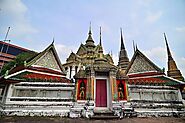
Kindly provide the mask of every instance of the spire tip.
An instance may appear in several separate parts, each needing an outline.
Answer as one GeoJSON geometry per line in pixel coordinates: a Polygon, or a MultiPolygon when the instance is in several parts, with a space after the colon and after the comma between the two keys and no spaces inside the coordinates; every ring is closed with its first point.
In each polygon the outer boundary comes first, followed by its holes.
{"type": "Polygon", "coordinates": [[[91,32],[91,22],[90,20],[89,31],[89,35],[93,34],[91,32]]]}
{"type": "Polygon", "coordinates": [[[54,36],[53,39],[52,44],[54,44],[54,36]]]}
{"type": "Polygon", "coordinates": [[[101,25],[100,27],[100,44],[98,45],[102,46],[101,35],[101,25]]]}
{"type": "Polygon", "coordinates": [[[120,28],[121,36],[121,50],[124,49],[125,49],[124,42],[123,41],[122,28],[120,28]]]}

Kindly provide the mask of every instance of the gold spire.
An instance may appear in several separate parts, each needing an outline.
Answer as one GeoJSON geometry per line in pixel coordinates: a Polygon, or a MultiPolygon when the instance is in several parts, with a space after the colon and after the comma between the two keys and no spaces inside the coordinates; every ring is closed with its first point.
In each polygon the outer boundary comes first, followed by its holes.
{"type": "Polygon", "coordinates": [[[120,28],[121,36],[121,44],[119,56],[118,66],[124,70],[126,70],[128,66],[129,62],[129,60],[125,46],[123,41],[122,28],[120,28]]]}
{"type": "Polygon", "coordinates": [[[120,28],[121,34],[121,50],[124,49],[125,49],[125,47],[123,41],[122,28],[120,28]]]}
{"type": "Polygon", "coordinates": [[[100,43],[99,41],[100,50],[99,48],[100,57],[103,57],[103,50],[101,37],[101,25],[100,27],[100,43]]]}
{"type": "Polygon", "coordinates": [[[102,46],[101,37],[101,25],[100,27],[100,41],[99,45],[102,46]]]}
{"type": "Polygon", "coordinates": [[[95,47],[93,38],[92,37],[91,25],[91,21],[90,23],[88,35],[88,37],[86,41],[86,46],[89,48],[94,48],[95,47]]]}
{"type": "Polygon", "coordinates": [[[166,45],[168,57],[168,60],[172,59],[173,60],[170,50],[167,40],[166,34],[164,32],[164,36],[166,45]]]}
{"type": "Polygon", "coordinates": [[[164,37],[166,45],[168,57],[168,69],[167,74],[168,76],[178,80],[183,81],[184,79],[180,71],[177,67],[176,62],[174,61],[171,53],[170,50],[167,39],[166,35],[164,32],[164,37]]]}
{"type": "Polygon", "coordinates": [[[91,23],[90,21],[89,32],[88,34],[91,35],[92,34],[91,29],[91,23]]]}

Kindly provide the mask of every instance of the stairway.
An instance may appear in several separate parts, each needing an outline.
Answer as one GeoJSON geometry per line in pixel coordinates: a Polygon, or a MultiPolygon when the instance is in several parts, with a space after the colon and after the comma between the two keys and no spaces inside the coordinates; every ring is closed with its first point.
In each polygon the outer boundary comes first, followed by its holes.
{"type": "Polygon", "coordinates": [[[108,120],[118,119],[121,117],[114,115],[114,112],[109,110],[94,110],[94,115],[89,118],[91,119],[100,120],[101,119],[103,120],[108,119],[106,120],[110,119],[108,120]]]}

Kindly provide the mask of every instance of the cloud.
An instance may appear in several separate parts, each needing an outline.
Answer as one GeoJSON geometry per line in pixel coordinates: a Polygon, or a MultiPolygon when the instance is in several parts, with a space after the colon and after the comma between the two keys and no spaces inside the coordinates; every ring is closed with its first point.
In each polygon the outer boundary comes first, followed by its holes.
{"type": "Polygon", "coordinates": [[[185,32],[185,26],[181,27],[177,27],[175,30],[179,32],[185,32]]]}
{"type": "MultiPolygon", "coordinates": [[[[162,65],[161,67],[167,66],[165,68],[166,72],[168,70],[167,65],[167,56],[166,49],[162,47],[157,47],[155,48],[150,49],[152,50],[147,50],[143,51],[146,56],[150,59],[153,61],[151,62],[158,63],[155,65],[159,66],[157,65],[162,65]]],[[[182,73],[184,76],[185,74],[185,57],[177,57],[176,54],[172,52],[172,56],[174,59],[176,63],[178,68],[182,73]]]]}
{"type": "Polygon", "coordinates": [[[119,58],[117,54],[116,55],[114,54],[113,53],[112,57],[115,65],[118,65],[119,58]]]}
{"type": "Polygon", "coordinates": [[[96,24],[100,26],[101,26],[102,33],[106,32],[104,33],[110,33],[111,31],[110,27],[108,26],[109,25],[104,22],[104,21],[100,21],[96,24]]]}
{"type": "Polygon", "coordinates": [[[154,47],[156,48],[152,48],[151,50],[146,50],[145,49],[144,54],[146,54],[146,56],[152,59],[154,59],[160,62],[162,62],[166,61],[166,49],[162,47],[154,47]]]}
{"type": "Polygon", "coordinates": [[[146,18],[146,21],[149,23],[153,23],[160,19],[160,18],[162,15],[163,14],[162,11],[158,11],[160,12],[154,13],[148,12],[148,14],[146,18]]]}
{"type": "Polygon", "coordinates": [[[59,56],[62,63],[65,63],[66,61],[66,60],[70,54],[72,52],[76,52],[76,47],[73,47],[72,45],[72,47],[61,44],[56,44],[55,46],[59,56]]]}
{"type": "Polygon", "coordinates": [[[25,5],[21,0],[1,0],[0,3],[0,15],[2,27],[0,28],[0,32],[1,34],[5,34],[5,32],[6,28],[10,26],[11,28],[10,36],[12,37],[28,39],[29,38],[31,34],[36,33],[39,31],[33,27],[30,23],[28,17],[26,16],[28,9],[25,5]]]}

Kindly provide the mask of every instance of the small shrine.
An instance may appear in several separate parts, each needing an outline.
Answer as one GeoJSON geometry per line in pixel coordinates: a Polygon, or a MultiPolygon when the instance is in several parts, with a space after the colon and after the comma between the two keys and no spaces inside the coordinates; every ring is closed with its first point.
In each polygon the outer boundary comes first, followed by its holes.
{"type": "MultiPolygon", "coordinates": [[[[78,101],[82,102],[86,102],[88,100],[94,105],[96,109],[102,108],[111,109],[112,109],[112,105],[113,101],[120,100],[127,100],[127,89],[126,82],[128,78],[124,75],[122,71],[119,67],[114,65],[113,62],[112,58],[107,59],[107,55],[103,54],[102,40],[101,37],[101,30],[100,33],[100,41],[99,45],[95,47],[96,50],[98,46],[98,51],[97,53],[93,53],[92,62],[89,64],[86,63],[86,66],[81,65],[79,69],[80,69],[74,76],[74,78],[76,82],[76,98],[78,103],[78,101]]],[[[92,45],[93,47],[94,45],[92,38],[88,38],[87,43],[85,46],[88,46],[88,41],[91,39],[92,45]]],[[[92,52],[94,51],[92,48],[92,52]]]]}

